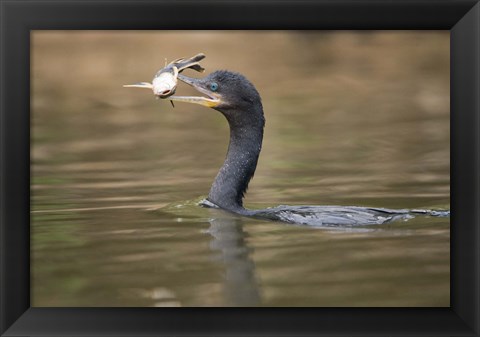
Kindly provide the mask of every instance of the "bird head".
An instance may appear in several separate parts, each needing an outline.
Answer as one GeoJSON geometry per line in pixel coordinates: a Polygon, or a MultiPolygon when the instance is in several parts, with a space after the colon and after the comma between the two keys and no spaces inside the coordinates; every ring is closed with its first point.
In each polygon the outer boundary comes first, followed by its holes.
{"type": "Polygon", "coordinates": [[[239,120],[243,120],[259,114],[263,117],[263,112],[260,95],[250,81],[249,81],[241,74],[229,71],[222,70],[216,71],[203,78],[192,78],[179,74],[178,79],[191,86],[205,96],[170,96],[168,99],[175,101],[199,104],[222,112],[229,121],[239,120]]]}

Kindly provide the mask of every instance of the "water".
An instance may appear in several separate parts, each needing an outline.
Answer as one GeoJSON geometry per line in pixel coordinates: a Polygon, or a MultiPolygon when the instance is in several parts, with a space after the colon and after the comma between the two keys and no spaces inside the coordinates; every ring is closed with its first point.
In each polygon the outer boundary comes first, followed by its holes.
{"type": "MultiPolygon", "coordinates": [[[[207,72],[223,68],[241,71],[254,83],[262,96],[267,121],[263,150],[246,198],[246,207],[259,208],[281,204],[344,205],[398,208],[428,208],[449,209],[449,37],[447,32],[323,33],[245,32],[42,32],[32,33],[32,183],[31,188],[32,306],[449,306],[450,250],[450,218],[421,217],[382,225],[355,228],[315,228],[240,217],[196,205],[206,195],[225,154],[228,140],[227,124],[219,113],[203,107],[177,103],[174,110],[167,101],[156,101],[149,91],[122,88],[123,84],[150,80],[165,60],[204,52],[207,72]]],[[[180,84],[177,93],[193,95],[192,89],[180,84]]]]}

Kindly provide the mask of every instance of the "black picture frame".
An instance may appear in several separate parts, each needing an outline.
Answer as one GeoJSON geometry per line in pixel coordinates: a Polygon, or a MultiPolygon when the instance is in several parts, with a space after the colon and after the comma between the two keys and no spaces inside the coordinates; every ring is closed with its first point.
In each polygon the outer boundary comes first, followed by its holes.
{"type": "Polygon", "coordinates": [[[0,120],[1,134],[0,219],[1,223],[0,334],[6,336],[255,336],[357,335],[479,336],[480,297],[479,286],[479,227],[480,61],[480,4],[475,0],[394,0],[214,1],[167,1],[103,0],[99,1],[51,0],[1,0],[1,109],[0,120]],[[451,295],[451,306],[447,308],[121,308],[30,308],[30,244],[29,239],[30,211],[30,31],[38,29],[311,29],[398,29],[449,30],[451,34],[451,295]]]}

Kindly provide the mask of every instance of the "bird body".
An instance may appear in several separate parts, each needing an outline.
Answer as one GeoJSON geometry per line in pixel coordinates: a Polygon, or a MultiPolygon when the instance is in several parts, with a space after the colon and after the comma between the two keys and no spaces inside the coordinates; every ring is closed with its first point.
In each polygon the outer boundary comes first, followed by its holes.
{"type": "Polygon", "coordinates": [[[262,144],[265,121],[261,98],[254,85],[241,74],[224,70],[214,72],[203,78],[190,78],[178,73],[178,79],[190,85],[208,97],[198,96],[169,96],[168,100],[199,104],[217,110],[225,116],[230,128],[230,139],[227,154],[224,162],[214,180],[207,198],[201,205],[220,208],[240,215],[292,223],[319,226],[349,226],[381,224],[395,220],[412,218],[415,214],[420,214],[436,216],[449,216],[450,211],[410,210],[399,210],[351,206],[288,206],[284,205],[260,210],[252,210],[244,208],[243,199],[257,166],[262,144]]]}

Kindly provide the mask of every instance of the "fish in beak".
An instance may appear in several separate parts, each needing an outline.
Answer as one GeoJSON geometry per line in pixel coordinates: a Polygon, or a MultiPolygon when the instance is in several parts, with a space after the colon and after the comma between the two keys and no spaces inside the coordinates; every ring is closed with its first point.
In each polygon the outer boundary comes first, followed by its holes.
{"type": "Polygon", "coordinates": [[[205,69],[198,63],[206,56],[202,53],[200,53],[188,59],[181,58],[171,62],[159,71],[158,71],[153,80],[152,83],[147,82],[143,82],[132,84],[122,86],[125,87],[131,87],[148,89],[152,90],[155,96],[159,98],[166,98],[174,94],[176,90],[178,74],[185,69],[190,68],[202,73],[205,69]]]}

